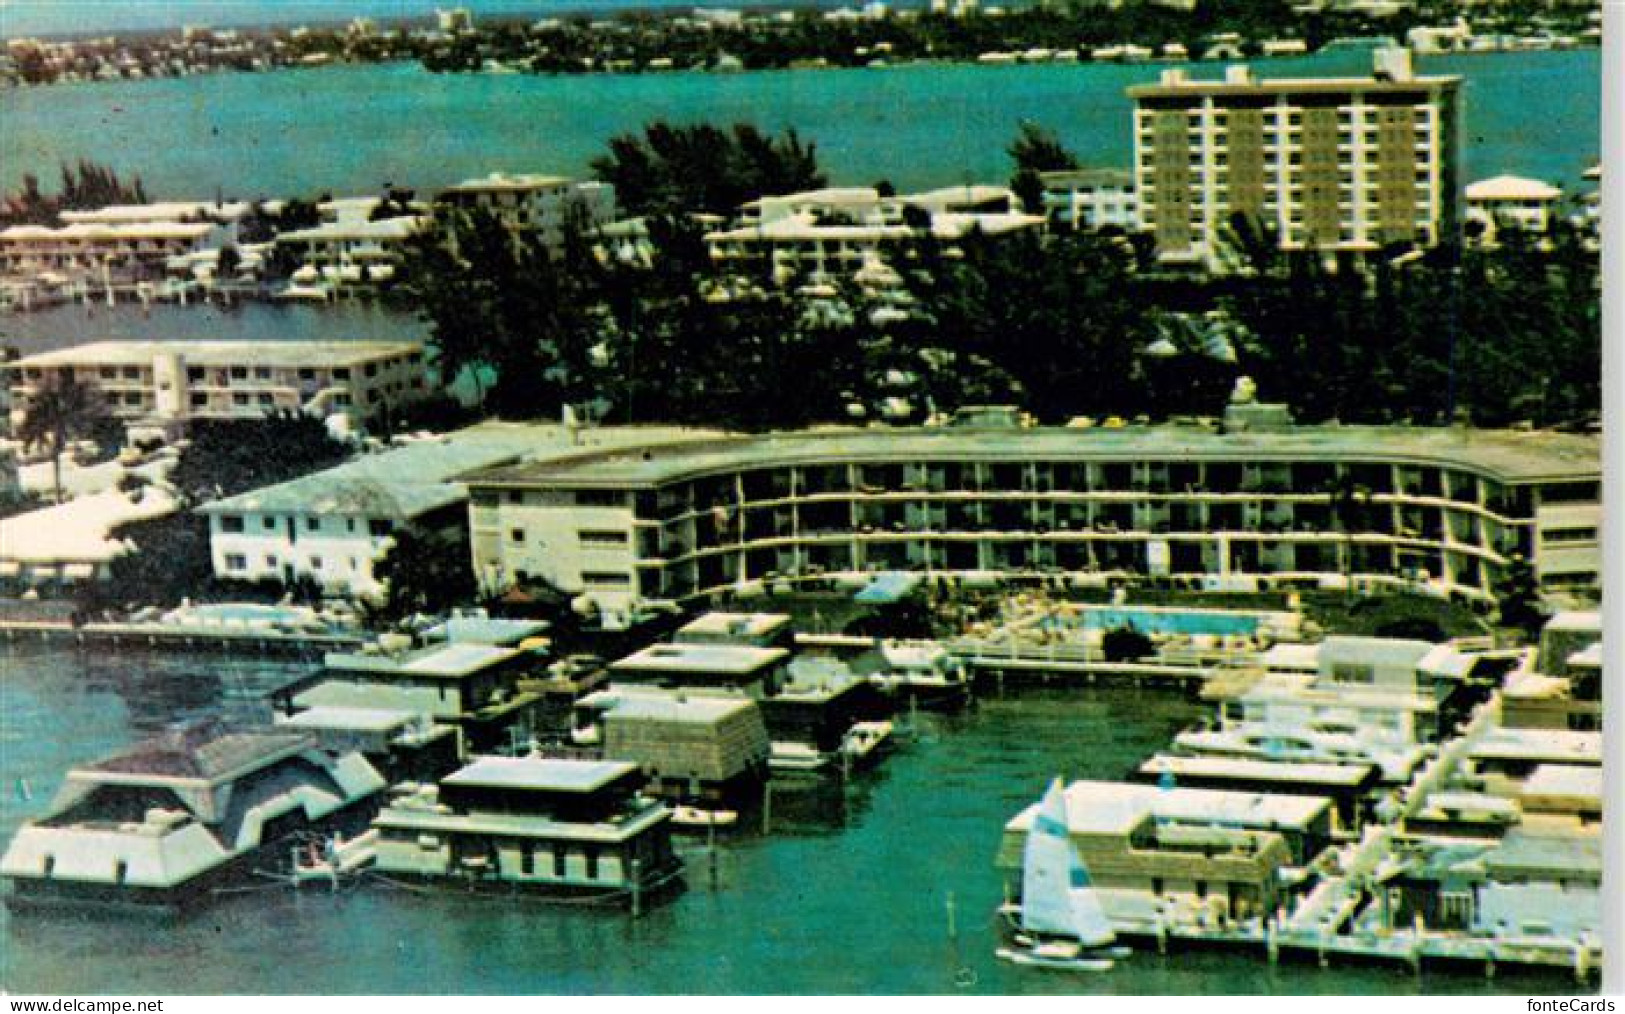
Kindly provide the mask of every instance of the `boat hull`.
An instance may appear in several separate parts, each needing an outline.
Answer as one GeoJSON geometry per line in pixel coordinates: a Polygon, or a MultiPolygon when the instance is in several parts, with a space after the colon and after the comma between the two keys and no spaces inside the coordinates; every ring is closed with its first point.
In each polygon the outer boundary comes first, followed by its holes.
{"type": "Polygon", "coordinates": [[[999,959],[1019,966],[1058,971],[1089,972],[1102,972],[1111,970],[1115,964],[1115,959],[1108,956],[1095,957],[1090,952],[1073,958],[1047,956],[1014,947],[1001,947],[994,952],[999,959]]]}

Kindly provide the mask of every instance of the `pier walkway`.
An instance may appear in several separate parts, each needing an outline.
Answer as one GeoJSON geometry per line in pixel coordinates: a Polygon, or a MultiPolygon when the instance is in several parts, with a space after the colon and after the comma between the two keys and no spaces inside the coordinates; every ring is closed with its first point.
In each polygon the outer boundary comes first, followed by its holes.
{"type": "Polygon", "coordinates": [[[0,641],[62,643],[161,650],[239,650],[291,654],[319,654],[327,651],[355,648],[366,642],[362,632],[333,632],[321,633],[248,628],[214,627],[105,622],[79,624],[50,620],[12,620],[0,620],[0,641]]]}

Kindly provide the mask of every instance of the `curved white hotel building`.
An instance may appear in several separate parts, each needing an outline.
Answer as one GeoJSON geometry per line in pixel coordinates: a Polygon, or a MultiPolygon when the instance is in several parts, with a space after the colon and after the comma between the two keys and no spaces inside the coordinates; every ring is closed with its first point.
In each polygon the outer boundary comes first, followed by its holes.
{"type": "Polygon", "coordinates": [[[1495,582],[1517,553],[1532,561],[1544,587],[1589,588],[1598,581],[1601,469],[1597,438],[1549,432],[1325,426],[1233,433],[1182,425],[1089,429],[953,426],[910,429],[827,429],[599,451],[484,471],[468,477],[474,569],[488,591],[536,577],[620,611],[650,600],[688,601],[766,580],[793,581],[900,571],[974,579],[1035,577],[1084,584],[1136,576],[1196,588],[1408,586],[1469,601],[1490,602],[1495,582]]]}

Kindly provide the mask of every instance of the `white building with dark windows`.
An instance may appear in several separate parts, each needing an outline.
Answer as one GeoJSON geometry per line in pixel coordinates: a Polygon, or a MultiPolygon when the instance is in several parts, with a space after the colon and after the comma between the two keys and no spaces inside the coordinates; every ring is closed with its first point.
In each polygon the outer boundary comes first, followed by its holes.
{"type": "Polygon", "coordinates": [[[609,451],[484,471],[468,478],[475,575],[489,591],[501,592],[523,572],[593,598],[606,612],[635,610],[649,600],[688,602],[772,582],[835,582],[860,587],[876,573],[905,571],[966,581],[1024,578],[1100,586],[1113,579],[1157,579],[1188,587],[1408,588],[1469,601],[1490,602],[1495,582],[1518,554],[1533,562],[1543,586],[1596,589],[1600,567],[1600,457],[1596,438],[1562,433],[1339,426],[1228,433],[1188,426],[1077,429],[956,426],[912,429],[818,430],[609,451]]]}
{"type": "Polygon", "coordinates": [[[1045,217],[1023,213],[1013,192],[1004,187],[968,185],[888,198],[873,188],[830,188],[794,194],[768,196],[743,204],[733,226],[704,236],[710,257],[722,272],[749,278],[769,278],[781,285],[804,281],[822,282],[840,278],[865,283],[879,279],[894,285],[897,279],[887,263],[897,250],[926,236],[951,247],[974,234],[997,236],[1045,227],[1045,217]]]}
{"type": "Polygon", "coordinates": [[[66,376],[99,389],[113,415],[132,427],[170,429],[194,419],[260,418],[274,411],[296,411],[323,417],[344,416],[358,429],[427,396],[427,364],[422,344],[413,342],[307,341],[123,340],[98,342],[28,356],[2,366],[10,384],[12,425],[20,421],[36,391],[66,376]]]}
{"type": "Polygon", "coordinates": [[[1041,173],[1044,207],[1052,225],[1063,230],[1095,229],[1110,226],[1135,232],[1141,227],[1133,172],[1123,169],[1091,168],[1041,173]]]}
{"type": "Polygon", "coordinates": [[[494,173],[488,176],[464,181],[439,192],[434,200],[440,206],[463,210],[481,210],[492,214],[512,230],[538,234],[548,246],[556,248],[563,242],[565,224],[578,215],[582,226],[591,230],[615,220],[614,187],[598,180],[578,181],[567,177],[537,174],[513,174],[494,173]]]}
{"type": "Polygon", "coordinates": [[[392,543],[393,533],[406,527],[463,537],[467,523],[465,473],[533,459],[545,460],[644,440],[667,441],[684,437],[679,429],[598,430],[584,435],[560,425],[489,422],[438,437],[418,440],[293,480],[212,502],[198,509],[209,519],[211,558],[215,575],[223,579],[291,583],[309,578],[327,595],[359,598],[378,595],[384,590],[372,572],[374,563],[392,543]]]}
{"type": "Polygon", "coordinates": [[[1543,181],[1510,175],[1502,175],[1470,183],[1466,188],[1466,221],[1480,223],[1485,241],[1493,241],[1497,233],[1507,229],[1537,234],[1547,232],[1558,212],[1563,193],[1561,189],[1543,181]]]}

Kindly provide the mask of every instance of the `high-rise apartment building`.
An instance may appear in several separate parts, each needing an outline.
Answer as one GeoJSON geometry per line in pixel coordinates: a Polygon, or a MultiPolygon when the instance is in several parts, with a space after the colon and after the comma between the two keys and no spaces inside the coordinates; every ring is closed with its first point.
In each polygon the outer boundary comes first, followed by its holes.
{"type": "Polygon", "coordinates": [[[1224,233],[1236,213],[1246,214],[1274,234],[1282,250],[1373,251],[1398,242],[1430,247],[1451,237],[1457,229],[1459,77],[1414,75],[1407,50],[1378,50],[1371,78],[1258,79],[1244,66],[1229,67],[1222,80],[1192,80],[1182,69],[1165,70],[1159,83],[1128,88],[1134,109],[1135,172],[1143,224],[1154,232],[1159,253],[1165,260],[1216,263],[1224,259],[1224,233]]]}

